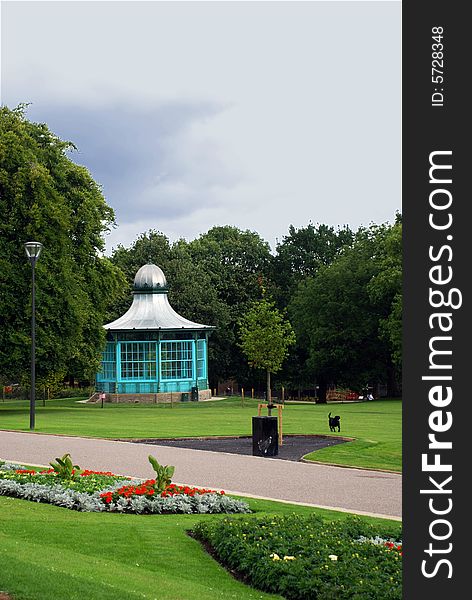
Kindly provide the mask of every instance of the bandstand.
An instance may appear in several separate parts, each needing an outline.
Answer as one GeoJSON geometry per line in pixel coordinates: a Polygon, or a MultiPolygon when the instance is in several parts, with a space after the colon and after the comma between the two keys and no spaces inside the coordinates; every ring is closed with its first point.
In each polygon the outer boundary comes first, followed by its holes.
{"type": "Polygon", "coordinates": [[[106,400],[113,402],[165,402],[206,399],[211,396],[208,381],[208,336],[215,327],[192,322],[178,314],[169,303],[167,282],[163,271],[155,264],[146,264],[139,269],[134,280],[132,305],[123,316],[104,326],[107,332],[107,343],[103,353],[101,369],[96,378],[96,390],[106,394],[106,400]]]}

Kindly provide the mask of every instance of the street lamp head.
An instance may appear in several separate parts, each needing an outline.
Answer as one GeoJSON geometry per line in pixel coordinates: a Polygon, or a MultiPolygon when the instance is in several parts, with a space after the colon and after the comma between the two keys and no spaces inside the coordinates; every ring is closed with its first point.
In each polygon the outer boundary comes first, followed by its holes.
{"type": "Polygon", "coordinates": [[[33,242],[27,242],[24,244],[27,257],[33,262],[34,262],[38,259],[42,249],[43,245],[39,242],[31,241],[33,242]]]}

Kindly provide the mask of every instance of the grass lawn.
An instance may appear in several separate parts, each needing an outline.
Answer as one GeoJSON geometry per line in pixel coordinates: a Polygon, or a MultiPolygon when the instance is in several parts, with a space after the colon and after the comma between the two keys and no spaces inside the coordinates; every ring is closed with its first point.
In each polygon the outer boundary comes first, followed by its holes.
{"type": "MultiPolygon", "coordinates": [[[[224,518],[225,515],[126,515],[107,513],[81,513],[58,507],[0,496],[0,590],[7,591],[17,600],[126,600],[149,599],[183,600],[233,598],[237,600],[262,599],[282,600],[280,596],[257,591],[235,580],[203,550],[199,543],[187,536],[185,531],[201,520],[224,518]]],[[[253,509],[260,514],[292,513],[305,514],[315,512],[327,519],[344,519],[347,515],[343,513],[259,500],[247,499],[253,509]]],[[[387,521],[365,517],[366,521],[382,523],[387,521]]]]}
{"type": "MultiPolygon", "coordinates": [[[[239,397],[214,402],[180,403],[172,405],[105,404],[103,409],[98,405],[77,403],[77,399],[48,400],[45,408],[37,401],[36,431],[40,432],[104,438],[143,438],[239,435],[251,435],[251,417],[257,414],[257,400],[245,400],[242,407],[239,397]]],[[[341,416],[341,435],[354,438],[355,441],[320,450],[306,457],[312,460],[354,466],[401,471],[401,416],[402,404],[400,400],[380,400],[363,403],[318,405],[298,404],[286,404],[283,413],[283,432],[289,434],[329,434],[328,421],[328,411],[341,416]]],[[[25,401],[0,401],[0,429],[29,430],[29,403],[25,401]]]]}

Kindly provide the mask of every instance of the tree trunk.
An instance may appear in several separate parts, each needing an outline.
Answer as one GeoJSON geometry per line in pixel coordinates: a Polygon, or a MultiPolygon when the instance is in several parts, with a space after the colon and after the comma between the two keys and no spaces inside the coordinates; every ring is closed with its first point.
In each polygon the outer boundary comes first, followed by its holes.
{"type": "Polygon", "coordinates": [[[324,381],[320,381],[319,384],[318,398],[316,402],[318,404],[326,404],[327,402],[326,398],[327,390],[327,383],[324,381]]]}
{"type": "Polygon", "coordinates": [[[387,365],[387,397],[396,397],[400,396],[399,388],[394,367],[391,365],[387,365]]]}
{"type": "MultiPolygon", "coordinates": [[[[272,404],[271,397],[271,374],[269,370],[267,370],[267,377],[266,394],[267,402],[269,406],[272,404]]],[[[271,416],[271,410],[269,407],[268,412],[268,416],[271,416]]]]}

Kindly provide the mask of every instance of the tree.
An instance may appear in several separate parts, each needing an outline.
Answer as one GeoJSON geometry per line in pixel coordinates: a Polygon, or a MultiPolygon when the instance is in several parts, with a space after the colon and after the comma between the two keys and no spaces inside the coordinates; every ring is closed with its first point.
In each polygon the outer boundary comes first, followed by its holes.
{"type": "Polygon", "coordinates": [[[353,232],[346,226],[342,228],[336,228],[323,224],[314,225],[310,223],[305,227],[297,229],[291,224],[288,233],[276,247],[276,255],[273,260],[272,277],[278,289],[279,304],[285,307],[289,303],[291,295],[295,292],[299,283],[308,277],[315,276],[320,267],[329,265],[339,256],[343,249],[352,245],[354,237],[353,232]]]}
{"type": "Polygon", "coordinates": [[[243,231],[234,226],[216,226],[189,244],[190,251],[196,262],[204,266],[206,272],[210,275],[213,285],[218,292],[218,296],[228,305],[236,305],[251,302],[260,295],[260,278],[268,273],[271,260],[270,248],[267,242],[262,239],[258,233],[247,230],[243,231]]]}
{"type": "Polygon", "coordinates": [[[379,242],[376,257],[376,261],[379,267],[379,271],[368,284],[368,292],[373,303],[382,308],[383,314],[379,322],[379,336],[389,344],[393,363],[399,374],[401,373],[402,355],[402,227],[401,216],[397,214],[396,222],[391,228],[386,230],[379,242]]]}
{"type": "Polygon", "coordinates": [[[288,355],[288,348],[295,343],[295,334],[289,321],[285,319],[282,313],[275,307],[275,303],[263,299],[254,303],[250,309],[240,321],[240,346],[247,359],[250,366],[256,368],[265,370],[267,377],[267,402],[271,405],[271,373],[277,373],[281,369],[283,361],[288,355]]]}
{"type": "Polygon", "coordinates": [[[390,393],[394,393],[393,367],[390,343],[381,332],[381,324],[391,311],[392,299],[386,292],[382,297],[374,298],[372,287],[377,278],[379,287],[385,265],[385,248],[392,229],[387,226],[374,226],[358,231],[353,247],[344,251],[331,265],[320,268],[315,277],[309,278],[301,284],[291,303],[289,310],[301,345],[308,349],[307,365],[320,385],[320,402],[325,401],[327,383],[334,382],[360,389],[369,381],[387,381],[390,393]]]}
{"type": "Polygon", "coordinates": [[[239,338],[238,325],[240,319],[247,311],[252,303],[260,298],[262,283],[268,276],[271,260],[270,247],[257,233],[247,230],[243,231],[233,226],[218,226],[211,229],[206,233],[189,243],[189,250],[194,262],[209,278],[209,285],[216,293],[219,304],[218,321],[211,323],[217,327],[210,339],[209,350],[209,368],[215,378],[221,380],[234,377],[243,383],[248,382],[251,375],[238,342],[239,338]]]}
{"type": "Polygon", "coordinates": [[[36,267],[37,299],[36,305],[37,347],[36,355],[38,382],[47,378],[68,376],[83,379],[90,379],[98,368],[105,335],[102,325],[106,305],[123,283],[122,275],[102,253],[104,249],[103,235],[114,223],[114,213],[106,203],[100,188],[85,168],[74,163],[66,154],[75,148],[72,143],[62,141],[50,131],[46,125],[28,122],[23,105],[13,110],[6,107],[0,108],[0,275],[2,294],[0,304],[0,377],[6,381],[28,381],[30,352],[30,309],[31,269],[24,252],[23,243],[32,240],[42,241],[44,248],[36,267]]]}

